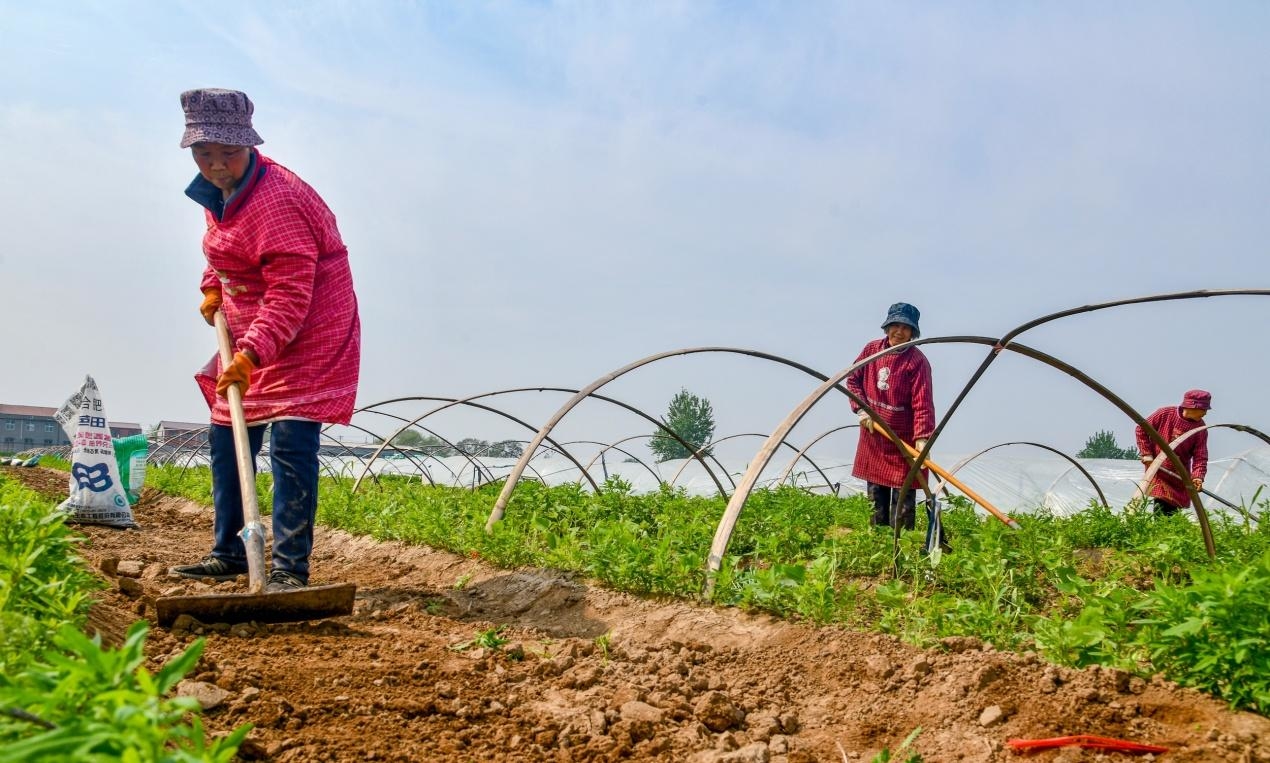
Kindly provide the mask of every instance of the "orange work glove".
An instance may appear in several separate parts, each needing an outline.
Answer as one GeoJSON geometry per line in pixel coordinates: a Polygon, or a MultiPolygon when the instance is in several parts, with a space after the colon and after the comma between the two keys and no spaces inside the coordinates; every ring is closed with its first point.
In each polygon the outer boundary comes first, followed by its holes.
{"type": "Polygon", "coordinates": [[[250,385],[250,376],[257,366],[246,353],[241,351],[235,353],[232,363],[221,373],[217,380],[216,391],[219,396],[227,397],[227,391],[230,385],[238,385],[241,392],[245,395],[250,385]]]}
{"type": "Polygon", "coordinates": [[[204,298],[200,306],[200,312],[204,318],[208,325],[214,325],[214,313],[222,306],[222,300],[221,291],[219,288],[211,287],[203,290],[204,298]]]}

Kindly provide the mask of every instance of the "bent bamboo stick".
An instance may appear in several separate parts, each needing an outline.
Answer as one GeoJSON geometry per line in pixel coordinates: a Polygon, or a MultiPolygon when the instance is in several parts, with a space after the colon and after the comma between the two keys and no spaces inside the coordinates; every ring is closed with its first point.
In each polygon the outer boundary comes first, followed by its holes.
{"type": "MultiPolygon", "coordinates": [[[[957,479],[949,472],[928,458],[922,463],[936,473],[946,482],[952,485],[972,500],[1008,526],[1016,530],[1021,529],[1020,525],[1014,520],[999,510],[984,498],[957,479]]],[[[891,439],[906,451],[915,460],[921,453],[912,446],[898,439],[891,439]]],[[[876,427],[872,431],[882,434],[890,439],[889,435],[880,427],[876,427]]]]}

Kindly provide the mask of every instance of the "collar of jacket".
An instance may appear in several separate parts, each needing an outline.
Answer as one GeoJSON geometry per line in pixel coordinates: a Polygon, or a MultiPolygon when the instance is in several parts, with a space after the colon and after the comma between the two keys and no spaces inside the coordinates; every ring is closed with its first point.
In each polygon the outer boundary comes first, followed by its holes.
{"type": "MultiPolygon", "coordinates": [[[[889,349],[898,345],[892,345],[888,337],[883,336],[883,340],[882,349],[889,349]]],[[[906,354],[910,350],[914,348],[910,347],[906,347],[904,349],[892,354],[898,356],[906,354]]]]}
{"type": "Polygon", "coordinates": [[[246,201],[250,194],[267,170],[267,164],[262,159],[256,149],[252,148],[248,166],[244,174],[244,179],[234,191],[228,199],[224,199],[221,190],[200,175],[196,175],[184,192],[187,196],[211,212],[217,221],[223,221],[233,215],[246,201]]]}

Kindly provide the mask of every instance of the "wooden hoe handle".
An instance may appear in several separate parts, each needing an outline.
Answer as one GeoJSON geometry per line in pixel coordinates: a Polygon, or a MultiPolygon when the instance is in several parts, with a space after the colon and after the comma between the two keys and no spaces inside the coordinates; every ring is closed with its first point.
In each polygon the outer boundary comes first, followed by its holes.
{"type": "MultiPolygon", "coordinates": [[[[981,506],[998,519],[1013,529],[1021,529],[1018,523],[1007,515],[999,510],[976,492],[965,485],[946,470],[928,458],[924,461],[924,465],[937,474],[944,480],[955,487],[973,501],[981,506]]],[[[897,438],[891,440],[905,450],[915,460],[921,454],[913,446],[897,438]]],[[[875,427],[874,431],[879,432],[891,439],[889,435],[880,427],[875,427]]]]}

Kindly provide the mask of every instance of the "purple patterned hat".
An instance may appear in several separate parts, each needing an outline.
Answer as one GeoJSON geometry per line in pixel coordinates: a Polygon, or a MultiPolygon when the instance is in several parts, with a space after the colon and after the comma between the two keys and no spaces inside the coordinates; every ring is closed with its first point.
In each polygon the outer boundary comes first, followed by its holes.
{"type": "Polygon", "coordinates": [[[1211,394],[1205,390],[1199,389],[1193,389],[1187,391],[1184,395],[1182,402],[1181,407],[1185,408],[1205,410],[1206,411],[1211,409],[1211,394]]]}
{"type": "Polygon", "coordinates": [[[209,142],[240,146],[256,146],[265,142],[252,127],[251,117],[255,108],[247,95],[239,91],[212,88],[185,91],[180,98],[185,115],[186,128],[180,144],[181,148],[187,148],[198,142],[209,142]]]}

